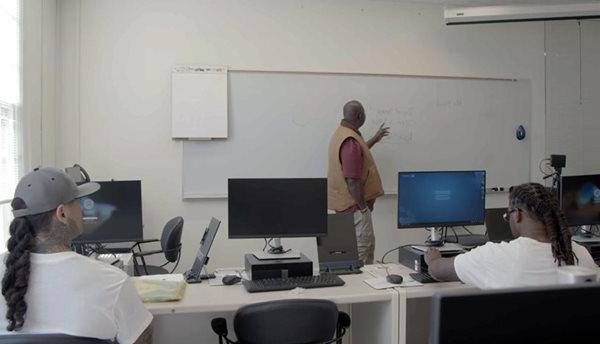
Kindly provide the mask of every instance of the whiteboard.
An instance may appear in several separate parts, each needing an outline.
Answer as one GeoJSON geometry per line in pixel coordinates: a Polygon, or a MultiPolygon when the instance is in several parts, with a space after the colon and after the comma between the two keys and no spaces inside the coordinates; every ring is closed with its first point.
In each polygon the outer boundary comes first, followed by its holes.
{"type": "Polygon", "coordinates": [[[173,68],[172,77],[172,138],[227,138],[227,69],[223,67],[199,66],[178,66],[173,68]]]}
{"type": "Polygon", "coordinates": [[[521,124],[528,130],[531,116],[531,86],[529,81],[512,81],[473,79],[452,79],[361,75],[262,72],[228,72],[229,139],[183,143],[183,198],[214,197],[227,197],[227,178],[322,177],[326,177],[328,143],[341,118],[341,109],[347,100],[358,99],[365,107],[367,120],[361,131],[368,140],[384,120],[391,128],[391,135],[373,147],[372,151],[382,178],[386,193],[396,193],[398,171],[457,170],[487,170],[487,187],[498,186],[506,187],[529,181],[530,151],[530,137],[520,141],[515,138],[515,130],[521,124]]]}

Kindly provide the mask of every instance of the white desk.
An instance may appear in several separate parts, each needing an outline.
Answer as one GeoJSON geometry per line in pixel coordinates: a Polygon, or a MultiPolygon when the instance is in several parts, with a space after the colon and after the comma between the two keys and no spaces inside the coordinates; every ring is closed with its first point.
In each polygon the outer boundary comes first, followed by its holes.
{"type": "MultiPolygon", "coordinates": [[[[428,341],[430,317],[431,297],[437,292],[454,289],[475,289],[460,282],[448,282],[446,283],[431,283],[416,287],[398,287],[394,288],[398,295],[398,343],[401,344],[426,344],[428,341]]],[[[398,274],[403,276],[403,278],[410,278],[409,274],[416,271],[399,264],[384,264],[388,269],[390,274],[398,274]]],[[[364,268],[375,276],[386,276],[385,268],[381,265],[371,265],[364,268]]]]}
{"type": "MultiPolygon", "coordinates": [[[[426,284],[418,287],[400,287],[384,290],[374,290],[363,281],[374,276],[385,276],[385,267],[376,264],[364,267],[364,274],[340,276],[347,284],[341,287],[307,289],[300,293],[292,291],[253,293],[247,293],[241,284],[230,286],[211,286],[206,282],[188,285],[183,300],[176,302],[146,304],[147,309],[154,314],[154,343],[214,343],[217,338],[210,327],[211,318],[225,317],[232,334],[233,316],[238,308],[253,303],[291,298],[307,298],[326,299],[334,301],[342,311],[349,313],[352,323],[350,331],[345,338],[344,343],[360,344],[365,343],[398,343],[402,344],[427,343],[428,338],[431,296],[438,291],[461,288],[473,288],[459,282],[426,284]]],[[[399,264],[386,264],[390,274],[399,274],[406,278],[414,271],[399,264]]]]}
{"type": "Polygon", "coordinates": [[[344,343],[398,343],[398,292],[392,289],[386,290],[375,290],[362,281],[372,277],[369,273],[340,276],[346,282],[345,286],[302,290],[302,292],[288,291],[253,293],[248,293],[241,284],[230,286],[211,286],[206,282],[188,285],[183,299],[179,302],[157,303],[146,304],[148,310],[154,314],[154,343],[217,343],[217,337],[210,327],[210,319],[217,317],[227,318],[229,329],[232,334],[233,316],[235,311],[242,306],[253,303],[291,298],[305,298],[326,299],[334,301],[342,311],[348,312],[352,320],[351,329],[345,338],[344,343]]]}

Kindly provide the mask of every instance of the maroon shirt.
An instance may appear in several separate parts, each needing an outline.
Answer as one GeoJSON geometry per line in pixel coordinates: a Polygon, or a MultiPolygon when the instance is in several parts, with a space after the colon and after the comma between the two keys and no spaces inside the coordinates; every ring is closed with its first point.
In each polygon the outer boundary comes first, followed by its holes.
{"type": "MultiPolygon", "coordinates": [[[[362,150],[361,146],[357,140],[351,137],[347,137],[344,141],[341,146],[339,155],[342,166],[342,170],[344,178],[356,179],[360,179],[362,175],[363,162],[362,155],[362,150]]],[[[355,204],[338,213],[353,213],[359,210],[358,204],[355,204]]],[[[366,202],[370,210],[372,210],[376,199],[373,199],[366,202]]]]}

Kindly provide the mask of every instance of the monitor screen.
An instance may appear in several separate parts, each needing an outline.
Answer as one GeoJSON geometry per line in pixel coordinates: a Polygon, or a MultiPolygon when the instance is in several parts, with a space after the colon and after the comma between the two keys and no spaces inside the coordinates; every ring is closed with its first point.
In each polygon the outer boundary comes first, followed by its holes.
{"type": "Polygon", "coordinates": [[[101,186],[98,191],[90,195],[80,199],[83,217],[83,233],[73,241],[78,242],[115,242],[138,241],[143,240],[142,212],[141,197],[141,181],[118,181],[98,182],[101,186]]]}
{"type": "Polygon", "coordinates": [[[561,208],[570,226],[593,225],[600,224],[600,175],[584,175],[580,176],[563,176],[561,179],[561,185],[560,200],[561,208]]]}
{"type": "Polygon", "coordinates": [[[429,344],[454,343],[468,344],[541,343],[590,343],[597,340],[597,322],[600,317],[599,299],[600,295],[600,288],[597,283],[580,283],[561,286],[532,286],[524,288],[489,290],[447,290],[435,293],[431,300],[431,311],[429,344]],[[540,331],[532,330],[533,322],[539,325],[540,331]],[[560,316],[555,312],[560,309],[560,316]]]}
{"type": "Polygon", "coordinates": [[[508,222],[504,220],[503,215],[507,212],[507,208],[489,208],[485,210],[485,224],[488,237],[490,241],[495,242],[510,241],[514,239],[510,226],[508,222]]]}
{"type": "Polygon", "coordinates": [[[398,228],[413,228],[443,226],[472,225],[480,225],[484,223],[485,201],[485,171],[453,171],[451,172],[400,172],[398,176],[398,228]]]}
{"type": "Polygon", "coordinates": [[[321,236],[327,234],[327,180],[323,178],[301,178],[296,179],[228,179],[228,204],[229,238],[268,238],[321,236]]]}

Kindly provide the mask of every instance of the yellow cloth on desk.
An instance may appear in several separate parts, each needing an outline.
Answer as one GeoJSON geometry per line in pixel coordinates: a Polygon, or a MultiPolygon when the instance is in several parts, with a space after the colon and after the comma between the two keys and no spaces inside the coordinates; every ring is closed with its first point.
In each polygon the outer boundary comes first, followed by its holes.
{"type": "Polygon", "coordinates": [[[177,301],[182,299],[187,285],[185,281],[181,278],[172,278],[173,275],[157,275],[153,276],[133,277],[133,281],[138,294],[143,302],[158,302],[177,301]]]}

